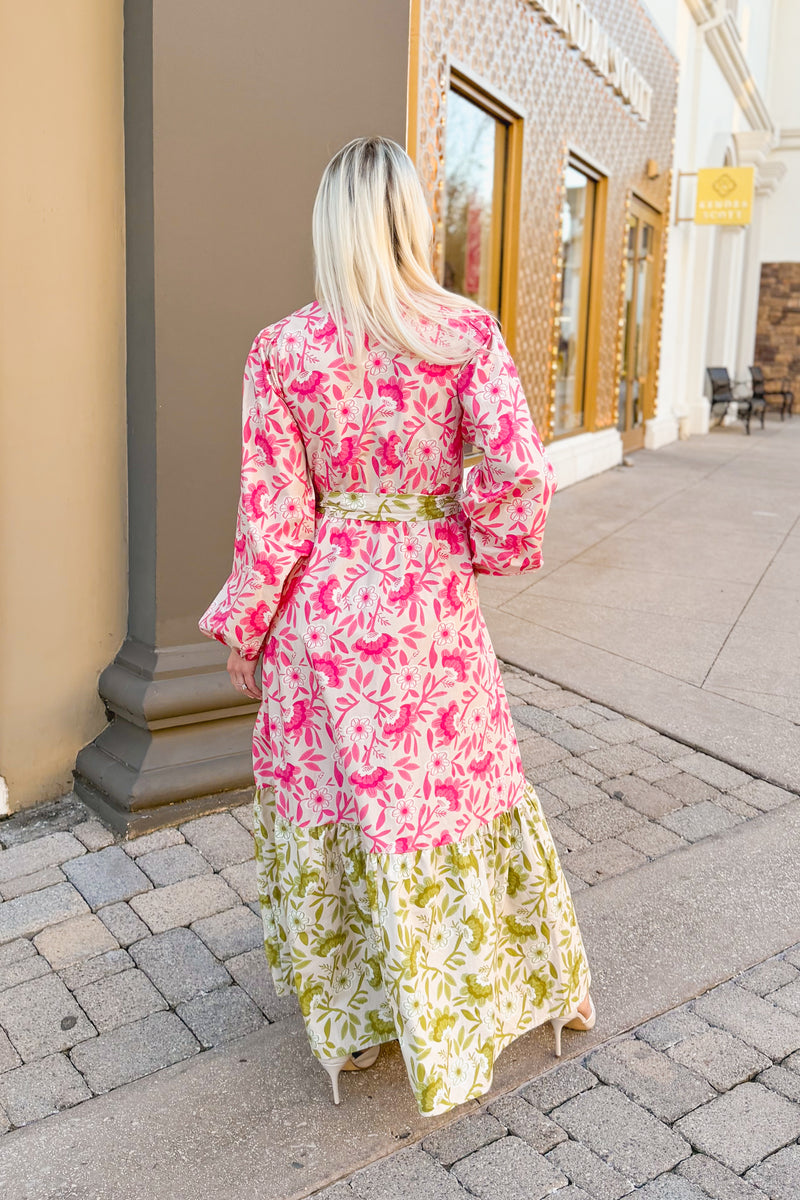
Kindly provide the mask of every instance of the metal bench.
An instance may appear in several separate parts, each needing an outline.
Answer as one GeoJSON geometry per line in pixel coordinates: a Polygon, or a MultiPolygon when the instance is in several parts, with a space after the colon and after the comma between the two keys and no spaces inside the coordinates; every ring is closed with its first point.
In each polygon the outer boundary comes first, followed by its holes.
{"type": "Polygon", "coordinates": [[[707,373],[711,387],[710,405],[712,417],[715,407],[725,405],[717,425],[721,424],[732,402],[737,405],[737,416],[744,421],[747,435],[750,435],[750,419],[756,413],[760,414],[761,425],[764,429],[764,418],[766,402],[754,395],[737,397],[733,393],[733,385],[726,367],[707,367],[707,373]]]}
{"type": "Polygon", "coordinates": [[[777,380],[767,381],[765,379],[763,368],[754,365],[749,368],[752,380],[752,386],[753,396],[763,401],[765,406],[771,403],[771,397],[780,397],[780,410],[781,420],[783,420],[787,411],[791,418],[794,397],[786,379],[779,382],[777,380]]]}

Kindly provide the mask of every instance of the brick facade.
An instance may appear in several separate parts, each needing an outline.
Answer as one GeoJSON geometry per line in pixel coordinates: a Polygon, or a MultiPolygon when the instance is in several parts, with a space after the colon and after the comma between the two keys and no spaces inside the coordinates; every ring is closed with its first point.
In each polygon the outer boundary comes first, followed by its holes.
{"type": "Polygon", "coordinates": [[[762,367],[768,380],[790,379],[796,394],[800,391],[800,262],[762,263],[755,356],[755,362],[762,367]]]}

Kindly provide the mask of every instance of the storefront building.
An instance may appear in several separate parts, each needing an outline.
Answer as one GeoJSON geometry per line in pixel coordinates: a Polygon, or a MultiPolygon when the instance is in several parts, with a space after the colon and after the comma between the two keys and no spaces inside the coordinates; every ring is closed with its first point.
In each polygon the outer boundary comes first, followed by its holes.
{"type": "Polygon", "coordinates": [[[795,0],[648,0],[648,7],[680,65],[669,238],[666,272],[661,364],[657,405],[664,440],[709,431],[708,367],[724,367],[743,393],[748,389],[751,364],[762,365],[768,378],[792,373],[800,386],[800,362],[794,345],[800,314],[792,316],[791,297],[800,295],[800,230],[796,218],[800,181],[800,92],[797,86],[794,48],[800,35],[800,4],[795,0]],[[749,225],[714,227],[695,224],[696,171],[711,168],[750,168],[754,193],[749,225]]]}
{"type": "Polygon", "coordinates": [[[677,62],[643,6],[635,0],[606,3],[565,3],[560,0],[421,0],[413,5],[409,100],[409,147],[428,191],[436,232],[436,266],[443,282],[497,311],[516,359],[535,422],[547,443],[562,486],[619,462],[623,453],[653,442],[646,431],[656,412],[662,293],[677,84],[677,62]]]}
{"type": "Polygon", "coordinates": [[[143,830],[232,804],[249,784],[253,705],[229,687],[223,648],[200,637],[196,622],[229,571],[239,474],[241,372],[254,332],[312,299],[311,209],[321,172],[333,152],[354,136],[378,132],[407,145],[424,182],[435,226],[435,267],[443,282],[498,313],[562,488],[620,462],[624,455],[709,427],[702,379],[711,354],[739,373],[754,349],[762,261],[776,296],[793,294],[799,237],[779,179],[797,173],[800,122],[792,88],[791,35],[782,44],[776,28],[796,29],[798,0],[732,5],[692,0],[343,0],[264,6],[260,0],[184,5],[170,0],[77,0],[9,10],[0,57],[5,102],[2,264],[4,399],[0,476],[3,535],[0,568],[0,812],[15,811],[61,795],[73,786],[116,829],[143,830]],[[756,214],[750,230],[706,230],[681,222],[675,171],[748,162],[758,165],[756,214]]]}

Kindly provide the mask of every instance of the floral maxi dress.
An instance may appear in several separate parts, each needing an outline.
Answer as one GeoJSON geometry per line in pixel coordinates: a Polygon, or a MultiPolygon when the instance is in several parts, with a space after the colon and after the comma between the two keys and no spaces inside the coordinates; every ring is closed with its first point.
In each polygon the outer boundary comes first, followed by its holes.
{"type": "Polygon", "coordinates": [[[257,334],[244,373],[242,477],[232,574],[199,623],[203,632],[262,665],[262,701],[254,729],[254,831],[265,949],[278,995],[296,991],[313,1053],[322,1060],[397,1038],[421,1113],[438,1114],[488,1091],[497,1054],[514,1039],[547,1020],[574,1011],[592,981],[568,885],[534,787],[525,777],[506,695],[479,602],[475,577],[536,571],[555,476],[532,420],[513,362],[495,321],[480,308],[442,319],[438,336],[467,346],[458,366],[439,366],[365,342],[368,358],[360,372],[338,355],[335,324],[316,301],[257,334]],[[483,461],[462,473],[462,445],[469,441],[483,449],[483,461]]]}

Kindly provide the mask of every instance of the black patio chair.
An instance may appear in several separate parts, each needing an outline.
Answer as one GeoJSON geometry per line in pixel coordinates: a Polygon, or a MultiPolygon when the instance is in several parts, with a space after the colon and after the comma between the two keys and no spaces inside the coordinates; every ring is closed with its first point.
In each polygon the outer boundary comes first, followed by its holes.
{"type": "Polygon", "coordinates": [[[767,381],[765,379],[763,368],[753,365],[749,369],[751,375],[753,395],[764,401],[765,406],[771,404],[771,397],[780,397],[780,415],[783,422],[786,412],[791,418],[793,409],[793,391],[789,388],[787,379],[767,381]]]}
{"type": "Polygon", "coordinates": [[[715,407],[725,405],[717,425],[721,424],[731,404],[736,402],[737,408],[737,416],[744,421],[747,435],[750,435],[750,420],[754,413],[759,412],[761,420],[761,427],[764,428],[764,413],[766,405],[763,399],[759,401],[754,395],[738,397],[734,396],[732,383],[727,368],[721,367],[708,367],[707,372],[711,386],[711,395],[710,400],[712,417],[715,407]]]}

